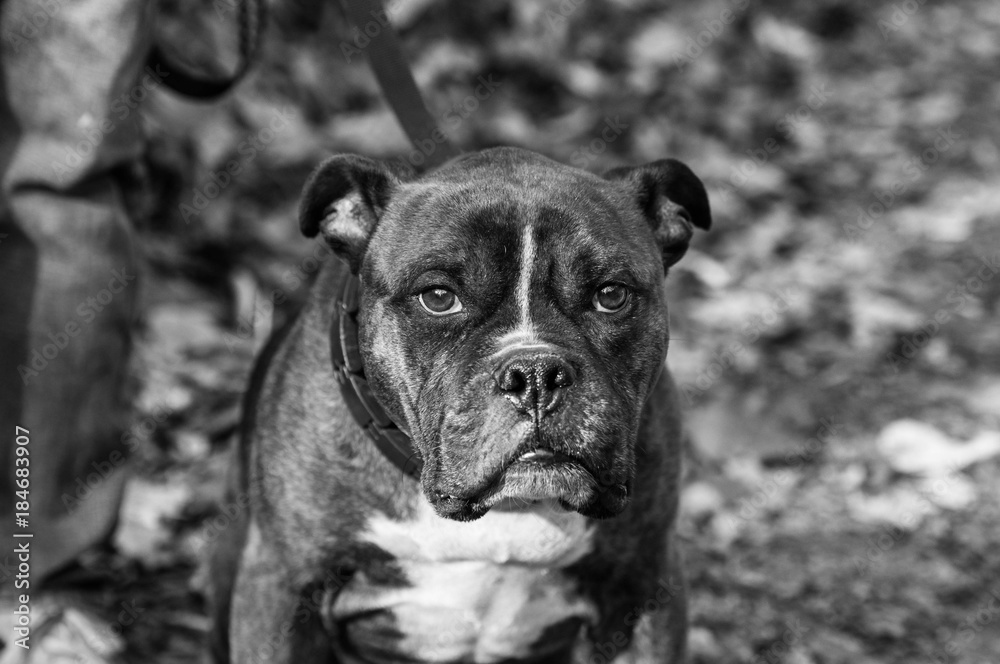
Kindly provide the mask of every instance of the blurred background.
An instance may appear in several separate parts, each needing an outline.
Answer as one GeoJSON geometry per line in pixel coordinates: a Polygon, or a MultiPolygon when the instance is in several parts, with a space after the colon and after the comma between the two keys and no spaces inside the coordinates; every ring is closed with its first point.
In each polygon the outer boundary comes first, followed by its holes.
{"type": "MultiPolygon", "coordinates": [[[[396,0],[389,7],[430,110],[456,144],[466,150],[498,145],[524,146],[592,172],[674,156],[690,165],[708,187],[715,223],[670,274],[672,343],[668,359],[682,390],[691,433],[680,527],[691,581],[691,658],[696,663],[776,662],[802,664],[949,662],[983,664],[1000,662],[1000,82],[1000,11],[994,1],[869,3],[860,0],[671,2],[611,0],[396,0]]],[[[359,40],[335,2],[276,0],[255,69],[234,94],[217,104],[192,103],[159,88],[143,103],[150,148],[135,172],[143,315],[133,366],[137,473],[128,486],[115,551],[98,554],[77,572],[89,593],[79,598],[108,622],[71,621],[92,640],[94,662],[118,649],[132,662],[190,662],[203,650],[206,635],[201,560],[227,519],[220,505],[244,385],[256,350],[302,298],[325,253],[298,233],[294,208],[305,176],[324,156],[341,151],[395,158],[411,150],[370,72],[359,40]]],[[[227,1],[170,0],[160,13],[159,39],[195,64],[224,66],[235,37],[235,14],[227,1]]]]}

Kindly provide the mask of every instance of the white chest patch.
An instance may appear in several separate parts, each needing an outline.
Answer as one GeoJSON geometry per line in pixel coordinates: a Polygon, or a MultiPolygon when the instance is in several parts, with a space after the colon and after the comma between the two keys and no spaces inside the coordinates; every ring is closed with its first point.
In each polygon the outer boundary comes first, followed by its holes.
{"type": "Polygon", "coordinates": [[[440,518],[424,500],[414,517],[400,522],[379,514],[371,518],[362,539],[392,554],[410,582],[404,586],[381,586],[359,573],[341,592],[332,606],[335,619],[344,620],[378,614],[391,616],[393,629],[400,637],[390,644],[381,639],[380,649],[425,662],[471,661],[482,664],[536,655],[562,629],[563,638],[572,638],[582,625],[597,619],[593,603],[579,594],[575,581],[562,570],[588,553],[593,547],[593,528],[584,517],[544,503],[520,512],[494,510],[475,522],[462,523],[440,518]]]}

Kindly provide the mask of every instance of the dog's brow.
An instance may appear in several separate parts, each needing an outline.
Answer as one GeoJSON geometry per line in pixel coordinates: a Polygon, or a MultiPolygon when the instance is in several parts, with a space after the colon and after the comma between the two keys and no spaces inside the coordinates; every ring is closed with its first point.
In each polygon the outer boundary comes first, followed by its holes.
{"type": "Polygon", "coordinates": [[[429,272],[439,272],[460,283],[464,272],[464,260],[454,252],[432,252],[424,255],[406,265],[400,272],[402,277],[399,281],[399,287],[407,289],[423,275],[429,272]]]}

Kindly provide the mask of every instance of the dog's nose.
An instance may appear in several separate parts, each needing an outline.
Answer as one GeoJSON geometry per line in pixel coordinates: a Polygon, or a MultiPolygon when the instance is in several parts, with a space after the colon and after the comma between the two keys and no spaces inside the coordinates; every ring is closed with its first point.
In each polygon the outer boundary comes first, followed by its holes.
{"type": "Polygon", "coordinates": [[[520,355],[507,359],[501,366],[496,376],[497,385],[505,397],[509,399],[520,412],[543,415],[557,408],[564,393],[576,380],[576,374],[571,364],[557,355],[546,354],[520,355]]]}

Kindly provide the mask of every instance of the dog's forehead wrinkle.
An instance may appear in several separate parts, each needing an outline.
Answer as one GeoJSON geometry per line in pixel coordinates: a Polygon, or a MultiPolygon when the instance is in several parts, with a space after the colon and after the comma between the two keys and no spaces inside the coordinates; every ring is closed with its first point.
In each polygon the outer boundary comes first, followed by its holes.
{"type": "Polygon", "coordinates": [[[617,261],[647,238],[630,237],[617,219],[613,202],[593,191],[582,197],[576,192],[549,191],[527,195],[503,183],[488,182],[482,188],[466,183],[438,191],[414,193],[392,209],[394,213],[387,214],[382,231],[395,240],[388,245],[392,254],[381,257],[384,265],[412,264],[446,260],[450,257],[459,262],[465,261],[473,247],[492,246],[491,252],[513,259],[526,245],[525,229],[531,226],[539,230],[531,236],[536,253],[579,253],[585,251],[606,255],[609,262],[617,261]]]}
{"type": "Polygon", "coordinates": [[[456,221],[472,213],[478,208],[517,202],[520,214],[528,214],[547,204],[553,204],[562,209],[575,210],[580,214],[590,216],[596,215],[613,216],[615,210],[625,207],[629,202],[608,181],[588,173],[545,160],[525,168],[512,168],[490,161],[483,162],[479,167],[470,167],[452,172],[447,171],[432,174],[424,179],[402,185],[386,213],[404,220],[419,217],[431,222],[437,221],[434,217],[446,217],[456,221]]]}
{"type": "Polygon", "coordinates": [[[445,269],[457,274],[470,270],[493,271],[509,262],[503,257],[512,256],[519,232],[519,218],[524,215],[515,199],[484,200],[470,194],[468,201],[452,192],[433,192],[422,198],[418,212],[411,215],[407,211],[409,204],[404,202],[393,208],[393,213],[387,215],[376,232],[385,239],[372,251],[372,260],[380,272],[411,278],[431,269],[445,269]]]}

